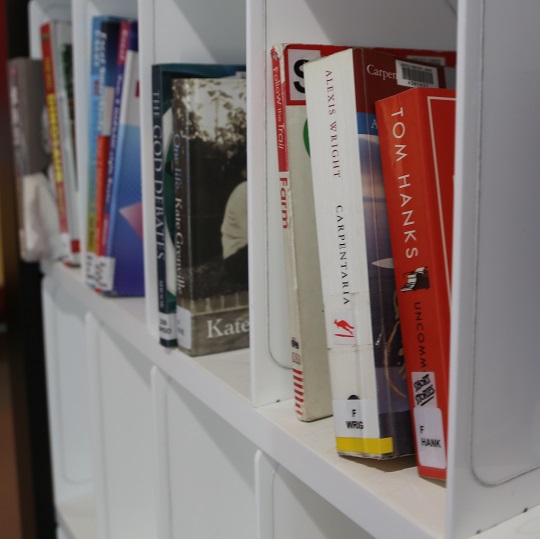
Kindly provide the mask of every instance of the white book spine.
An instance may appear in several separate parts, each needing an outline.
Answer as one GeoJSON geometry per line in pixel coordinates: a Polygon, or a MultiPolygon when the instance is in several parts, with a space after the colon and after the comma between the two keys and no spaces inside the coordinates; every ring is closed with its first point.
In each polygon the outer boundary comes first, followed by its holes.
{"type": "Polygon", "coordinates": [[[363,200],[357,122],[354,73],[352,66],[352,54],[338,53],[341,61],[337,62],[330,56],[305,65],[307,107],[317,228],[326,330],[329,353],[334,418],[338,446],[342,453],[355,452],[347,450],[347,440],[356,438],[377,439],[380,435],[377,394],[374,359],[363,200]]]}

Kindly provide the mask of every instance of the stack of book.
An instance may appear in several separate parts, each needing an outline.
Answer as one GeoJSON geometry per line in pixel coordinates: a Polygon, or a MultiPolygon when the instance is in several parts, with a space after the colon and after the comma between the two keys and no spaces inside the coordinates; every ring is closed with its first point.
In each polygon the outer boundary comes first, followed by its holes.
{"type": "Polygon", "coordinates": [[[333,413],[337,448],[339,454],[381,459],[416,453],[420,475],[441,479],[445,478],[448,386],[450,265],[455,90],[444,89],[454,84],[455,53],[444,51],[355,48],[283,43],[272,48],[279,178],[276,183],[282,200],[281,215],[285,238],[293,370],[297,414],[306,421],[333,413]]]}

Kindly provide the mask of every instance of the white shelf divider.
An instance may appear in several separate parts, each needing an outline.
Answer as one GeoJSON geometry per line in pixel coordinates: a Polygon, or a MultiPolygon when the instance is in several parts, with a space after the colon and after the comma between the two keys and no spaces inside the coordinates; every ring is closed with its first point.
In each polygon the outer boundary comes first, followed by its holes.
{"type": "Polygon", "coordinates": [[[56,512],[59,526],[61,531],[66,539],[98,539],[97,531],[95,505],[95,496],[83,496],[61,503],[57,503],[56,512]]]}
{"type": "Polygon", "coordinates": [[[90,400],[88,376],[86,361],[84,317],[85,307],[68,293],[52,279],[45,277],[42,288],[42,297],[45,326],[44,331],[46,351],[46,374],[49,420],[53,469],[53,487],[55,499],[61,503],[82,496],[90,496],[93,492],[93,473],[92,450],[90,431],[90,400]]]}
{"type": "Polygon", "coordinates": [[[535,285],[540,264],[540,250],[535,247],[540,222],[537,202],[540,198],[538,177],[537,142],[540,138],[540,125],[537,112],[537,89],[540,85],[539,35],[536,22],[540,19],[540,3],[528,0],[514,4],[501,0],[472,0],[459,4],[459,26],[458,95],[456,147],[455,241],[454,245],[450,419],[448,537],[462,538],[487,529],[540,503],[540,407],[538,347],[538,309],[540,293],[535,285]],[[515,126],[517,136],[511,135],[510,126],[515,126]]]}
{"type": "Polygon", "coordinates": [[[28,5],[28,11],[30,58],[42,59],[40,29],[41,25],[48,21],[53,19],[68,20],[71,18],[71,0],[31,0],[28,5]]]}

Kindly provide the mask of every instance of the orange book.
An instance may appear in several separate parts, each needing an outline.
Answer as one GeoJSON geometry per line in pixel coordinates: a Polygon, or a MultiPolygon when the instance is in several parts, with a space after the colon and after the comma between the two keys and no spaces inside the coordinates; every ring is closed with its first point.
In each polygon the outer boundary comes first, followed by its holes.
{"type": "Polygon", "coordinates": [[[453,197],[455,110],[455,90],[415,88],[377,102],[376,106],[383,174],[401,327],[413,422],[419,474],[426,478],[446,479],[449,375],[453,197]]]}

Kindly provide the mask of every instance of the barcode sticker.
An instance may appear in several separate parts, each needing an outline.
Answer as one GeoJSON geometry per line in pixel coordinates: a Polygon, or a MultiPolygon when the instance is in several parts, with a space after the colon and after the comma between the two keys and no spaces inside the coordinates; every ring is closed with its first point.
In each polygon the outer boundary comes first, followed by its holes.
{"type": "Polygon", "coordinates": [[[415,88],[419,87],[430,88],[434,88],[439,87],[439,84],[437,68],[432,66],[425,66],[408,62],[402,60],[396,59],[396,63],[397,85],[415,88]]]}

